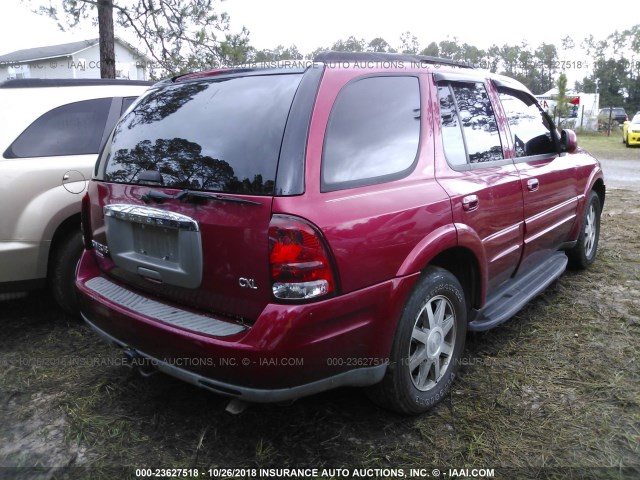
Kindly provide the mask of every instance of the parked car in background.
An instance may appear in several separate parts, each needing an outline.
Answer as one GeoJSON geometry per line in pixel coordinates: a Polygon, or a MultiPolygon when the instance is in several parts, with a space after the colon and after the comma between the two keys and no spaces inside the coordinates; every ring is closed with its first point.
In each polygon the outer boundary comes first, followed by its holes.
{"type": "Polygon", "coordinates": [[[149,87],[149,82],[115,80],[64,80],[20,79],[0,83],[0,192],[0,298],[10,298],[30,290],[44,287],[47,281],[55,299],[66,311],[77,313],[74,282],[76,265],[81,253],[80,218],[81,199],[95,164],[99,149],[120,116],[137,97],[149,87]]]}
{"type": "Polygon", "coordinates": [[[640,145],[640,112],[638,112],[632,119],[631,121],[624,122],[623,127],[623,141],[627,147],[632,146],[636,146],[640,145]]]}
{"type": "Polygon", "coordinates": [[[78,270],[77,282],[82,315],[97,333],[143,363],[208,390],[242,400],[257,402],[286,401],[339,386],[367,386],[374,402],[408,415],[423,412],[447,396],[461,363],[467,331],[483,331],[503,323],[563,273],[568,262],[586,269],[596,258],[605,187],[600,162],[578,147],[575,132],[559,131],[526,87],[514,80],[448,60],[410,55],[324,52],[312,63],[293,68],[241,68],[182,75],[156,84],[116,126],[101,155],[83,203],[84,252],[78,270]]]}
{"type": "Polygon", "coordinates": [[[608,107],[600,109],[598,117],[598,121],[601,129],[608,128],[610,122],[612,127],[617,126],[621,126],[626,121],[628,121],[628,117],[623,107],[608,107]]]}

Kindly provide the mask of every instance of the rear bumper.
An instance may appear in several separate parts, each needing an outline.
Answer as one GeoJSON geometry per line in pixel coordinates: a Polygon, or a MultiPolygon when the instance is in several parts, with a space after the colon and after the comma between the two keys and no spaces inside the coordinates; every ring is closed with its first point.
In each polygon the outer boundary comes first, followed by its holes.
{"type": "MultiPolygon", "coordinates": [[[[122,348],[133,350],[150,361],[160,371],[215,392],[257,402],[274,402],[297,398],[340,386],[366,386],[379,382],[385,374],[397,321],[407,297],[417,279],[417,275],[392,280],[355,292],[315,303],[300,305],[268,304],[253,325],[226,331],[225,337],[199,332],[198,322],[178,324],[153,318],[146,307],[138,312],[135,302],[125,306],[89,288],[101,274],[91,253],[85,253],[80,263],[77,282],[82,313],[86,321],[100,336],[122,348]]],[[[210,317],[214,325],[227,321],[210,317]]],[[[238,323],[228,322],[230,326],[238,327],[238,323]]],[[[132,290],[131,295],[143,297],[132,290]]]]}
{"type": "Polygon", "coordinates": [[[0,271],[0,284],[12,282],[20,282],[45,278],[49,248],[49,242],[0,241],[0,271]]]}
{"type": "MultiPolygon", "coordinates": [[[[202,388],[209,390],[215,393],[233,397],[252,402],[259,403],[280,402],[299,398],[342,386],[367,386],[380,382],[383,378],[386,371],[387,364],[370,367],[360,368],[344,372],[331,377],[306,384],[289,388],[271,389],[262,389],[250,388],[239,385],[225,383],[213,378],[208,378],[194,373],[169,362],[163,361],[136,350],[135,353],[148,361],[155,368],[161,372],[202,388]]],[[[93,331],[105,340],[121,348],[126,349],[126,345],[97,327],[84,317],[85,321],[93,331]]]]}

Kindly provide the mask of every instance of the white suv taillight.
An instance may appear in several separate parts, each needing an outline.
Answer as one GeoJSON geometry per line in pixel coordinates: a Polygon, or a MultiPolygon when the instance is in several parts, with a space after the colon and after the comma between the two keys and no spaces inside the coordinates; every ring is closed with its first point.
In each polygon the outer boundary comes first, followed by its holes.
{"type": "Polygon", "coordinates": [[[93,238],[91,228],[91,218],[90,211],[91,207],[89,194],[87,192],[83,197],[81,203],[81,226],[82,236],[83,242],[85,249],[89,250],[93,248],[93,238]]]}
{"type": "Polygon", "coordinates": [[[325,296],[335,292],[335,281],[333,271],[326,246],[323,239],[314,227],[302,220],[294,217],[282,215],[274,215],[270,223],[269,230],[270,263],[272,282],[272,290],[275,298],[283,300],[306,300],[325,296]]]}

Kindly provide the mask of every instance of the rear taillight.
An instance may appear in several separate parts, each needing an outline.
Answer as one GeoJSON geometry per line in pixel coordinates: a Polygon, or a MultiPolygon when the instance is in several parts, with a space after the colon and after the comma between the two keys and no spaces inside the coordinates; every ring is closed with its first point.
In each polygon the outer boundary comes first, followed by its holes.
{"type": "Polygon", "coordinates": [[[81,207],[81,224],[82,236],[83,242],[85,249],[93,249],[92,240],[91,223],[90,208],[91,208],[89,196],[87,192],[82,198],[81,207]]]}
{"type": "Polygon", "coordinates": [[[269,230],[270,264],[272,280],[272,290],[275,298],[283,300],[304,300],[322,297],[335,292],[336,288],[332,266],[324,240],[315,228],[301,219],[280,215],[275,215],[270,222],[269,230]]]}

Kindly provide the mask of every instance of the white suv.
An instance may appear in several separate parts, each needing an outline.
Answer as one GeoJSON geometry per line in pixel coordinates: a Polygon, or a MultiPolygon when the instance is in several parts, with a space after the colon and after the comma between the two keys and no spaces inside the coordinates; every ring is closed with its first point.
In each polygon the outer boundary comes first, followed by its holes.
{"type": "Polygon", "coordinates": [[[56,80],[29,79],[0,82],[0,232],[0,300],[15,297],[27,291],[42,287],[48,282],[55,299],[68,312],[73,313],[77,310],[74,285],[75,269],[82,249],[80,231],[81,198],[96,162],[98,151],[118,119],[131,103],[152,84],[147,82],[110,80],[56,80]]]}

